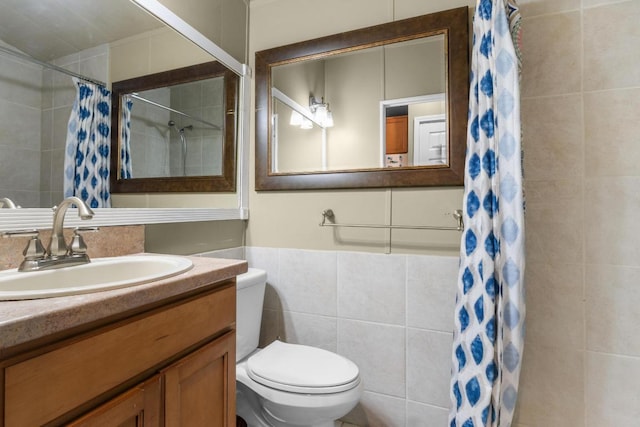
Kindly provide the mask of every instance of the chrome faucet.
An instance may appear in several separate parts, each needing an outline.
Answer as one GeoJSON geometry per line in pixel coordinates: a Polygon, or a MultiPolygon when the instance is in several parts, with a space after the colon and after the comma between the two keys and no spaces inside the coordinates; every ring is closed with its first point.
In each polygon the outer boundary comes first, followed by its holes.
{"type": "Polygon", "coordinates": [[[63,234],[65,213],[72,204],[77,206],[78,210],[78,216],[83,220],[87,220],[93,218],[94,212],[88,207],[84,201],[77,197],[73,196],[65,199],[58,206],[53,208],[54,212],[53,221],[53,226],[50,244],[47,249],[49,256],[53,258],[63,257],[70,254],[63,234]]]}
{"type": "Polygon", "coordinates": [[[46,250],[41,243],[38,230],[27,230],[11,231],[3,233],[3,237],[30,237],[29,243],[23,252],[25,257],[18,270],[23,271],[34,271],[58,268],[88,263],[90,259],[86,253],[87,248],[79,232],[84,231],[97,231],[98,227],[76,227],[72,241],[68,247],[64,237],[64,218],[67,210],[72,204],[78,207],[78,216],[83,220],[91,219],[95,214],[79,197],[68,197],[61,202],[59,206],[53,208],[54,212],[51,240],[46,250]]]}
{"type": "Polygon", "coordinates": [[[7,198],[0,198],[0,208],[16,209],[19,208],[11,199],[7,198]]]}

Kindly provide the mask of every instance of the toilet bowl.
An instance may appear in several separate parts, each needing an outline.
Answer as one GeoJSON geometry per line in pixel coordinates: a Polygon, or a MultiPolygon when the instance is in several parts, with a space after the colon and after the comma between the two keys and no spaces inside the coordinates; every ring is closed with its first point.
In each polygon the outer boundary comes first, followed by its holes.
{"type": "Polygon", "coordinates": [[[266,426],[282,427],[291,426],[333,426],[335,420],[347,414],[357,403],[362,393],[362,387],[357,366],[349,360],[331,352],[311,347],[275,341],[264,349],[256,351],[236,365],[236,384],[243,394],[254,393],[256,398],[249,401],[253,412],[248,418],[262,418],[266,423],[257,425],[261,427],[266,426]]]}
{"type": "Polygon", "coordinates": [[[250,268],[248,272],[237,277],[237,361],[236,366],[237,412],[247,423],[249,427],[334,427],[334,421],[345,415],[358,403],[363,391],[358,368],[353,362],[344,357],[326,350],[304,345],[285,343],[277,340],[262,349],[257,348],[266,276],[266,272],[250,268]]]}

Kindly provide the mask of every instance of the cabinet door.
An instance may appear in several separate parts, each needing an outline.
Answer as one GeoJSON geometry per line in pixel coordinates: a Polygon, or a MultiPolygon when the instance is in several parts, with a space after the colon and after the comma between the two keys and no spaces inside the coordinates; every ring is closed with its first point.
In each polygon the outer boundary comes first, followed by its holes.
{"type": "Polygon", "coordinates": [[[386,137],[385,141],[386,145],[386,154],[399,154],[408,152],[408,116],[400,116],[388,117],[386,120],[386,137]]]}
{"type": "Polygon", "coordinates": [[[160,376],[158,375],[144,383],[120,395],[90,412],[82,417],[68,424],[69,427],[160,427],[162,397],[160,376]]]}
{"type": "Polygon", "coordinates": [[[220,427],[234,427],[236,422],[235,409],[235,331],[231,331],[185,357],[163,371],[165,383],[165,427],[182,427],[197,426],[220,427]]]}

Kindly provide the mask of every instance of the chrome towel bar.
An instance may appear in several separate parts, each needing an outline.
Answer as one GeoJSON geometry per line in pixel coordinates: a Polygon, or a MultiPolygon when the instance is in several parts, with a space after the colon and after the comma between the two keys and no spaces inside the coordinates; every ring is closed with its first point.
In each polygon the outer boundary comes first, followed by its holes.
{"type": "Polygon", "coordinates": [[[362,228],[372,228],[395,229],[410,229],[431,230],[462,231],[464,230],[464,226],[462,214],[462,210],[454,210],[451,214],[457,222],[457,227],[437,226],[422,226],[400,225],[367,224],[339,224],[334,222],[335,218],[335,215],[332,209],[327,209],[322,212],[322,221],[318,226],[325,227],[339,227],[362,228]]]}

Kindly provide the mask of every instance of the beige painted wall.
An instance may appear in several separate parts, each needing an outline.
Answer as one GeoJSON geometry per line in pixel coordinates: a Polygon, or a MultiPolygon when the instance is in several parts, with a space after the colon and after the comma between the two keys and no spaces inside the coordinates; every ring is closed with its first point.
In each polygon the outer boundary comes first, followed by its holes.
{"type": "Polygon", "coordinates": [[[246,48],[247,38],[246,33],[248,21],[248,0],[160,0],[160,2],[182,18],[210,40],[217,44],[241,63],[246,63],[246,48]]]}
{"type": "Polygon", "coordinates": [[[242,247],[244,243],[243,238],[246,221],[236,220],[218,221],[162,224],[149,224],[145,226],[145,240],[144,244],[146,252],[185,255],[221,249],[242,247]]]}
{"type": "Polygon", "coordinates": [[[326,65],[327,99],[332,109],[335,125],[328,130],[328,169],[332,170],[366,168],[374,168],[380,166],[380,142],[378,121],[379,113],[379,102],[383,97],[383,63],[384,57],[381,48],[358,52],[353,55],[346,55],[328,60],[326,65]]]}
{"type": "Polygon", "coordinates": [[[385,47],[385,90],[384,99],[388,100],[415,96],[436,94],[446,92],[446,73],[444,35],[430,37],[428,40],[412,41],[385,47]]]}
{"type": "MultiPolygon", "coordinates": [[[[323,209],[331,208],[336,212],[336,221],[347,223],[374,223],[422,225],[456,225],[449,213],[462,207],[462,188],[379,189],[367,190],[272,192],[255,192],[253,175],[251,175],[250,218],[247,234],[247,245],[307,249],[358,250],[383,253],[390,252],[457,255],[459,248],[460,233],[439,231],[395,231],[356,229],[343,229],[335,230],[318,227],[323,209]]],[[[313,38],[455,7],[473,5],[472,1],[438,1],[428,2],[417,0],[359,0],[347,2],[331,0],[320,3],[309,0],[256,0],[251,2],[250,49],[250,63],[253,67],[254,53],[261,50],[313,38]]],[[[254,163],[254,153],[252,149],[252,172],[254,163]]]]}

